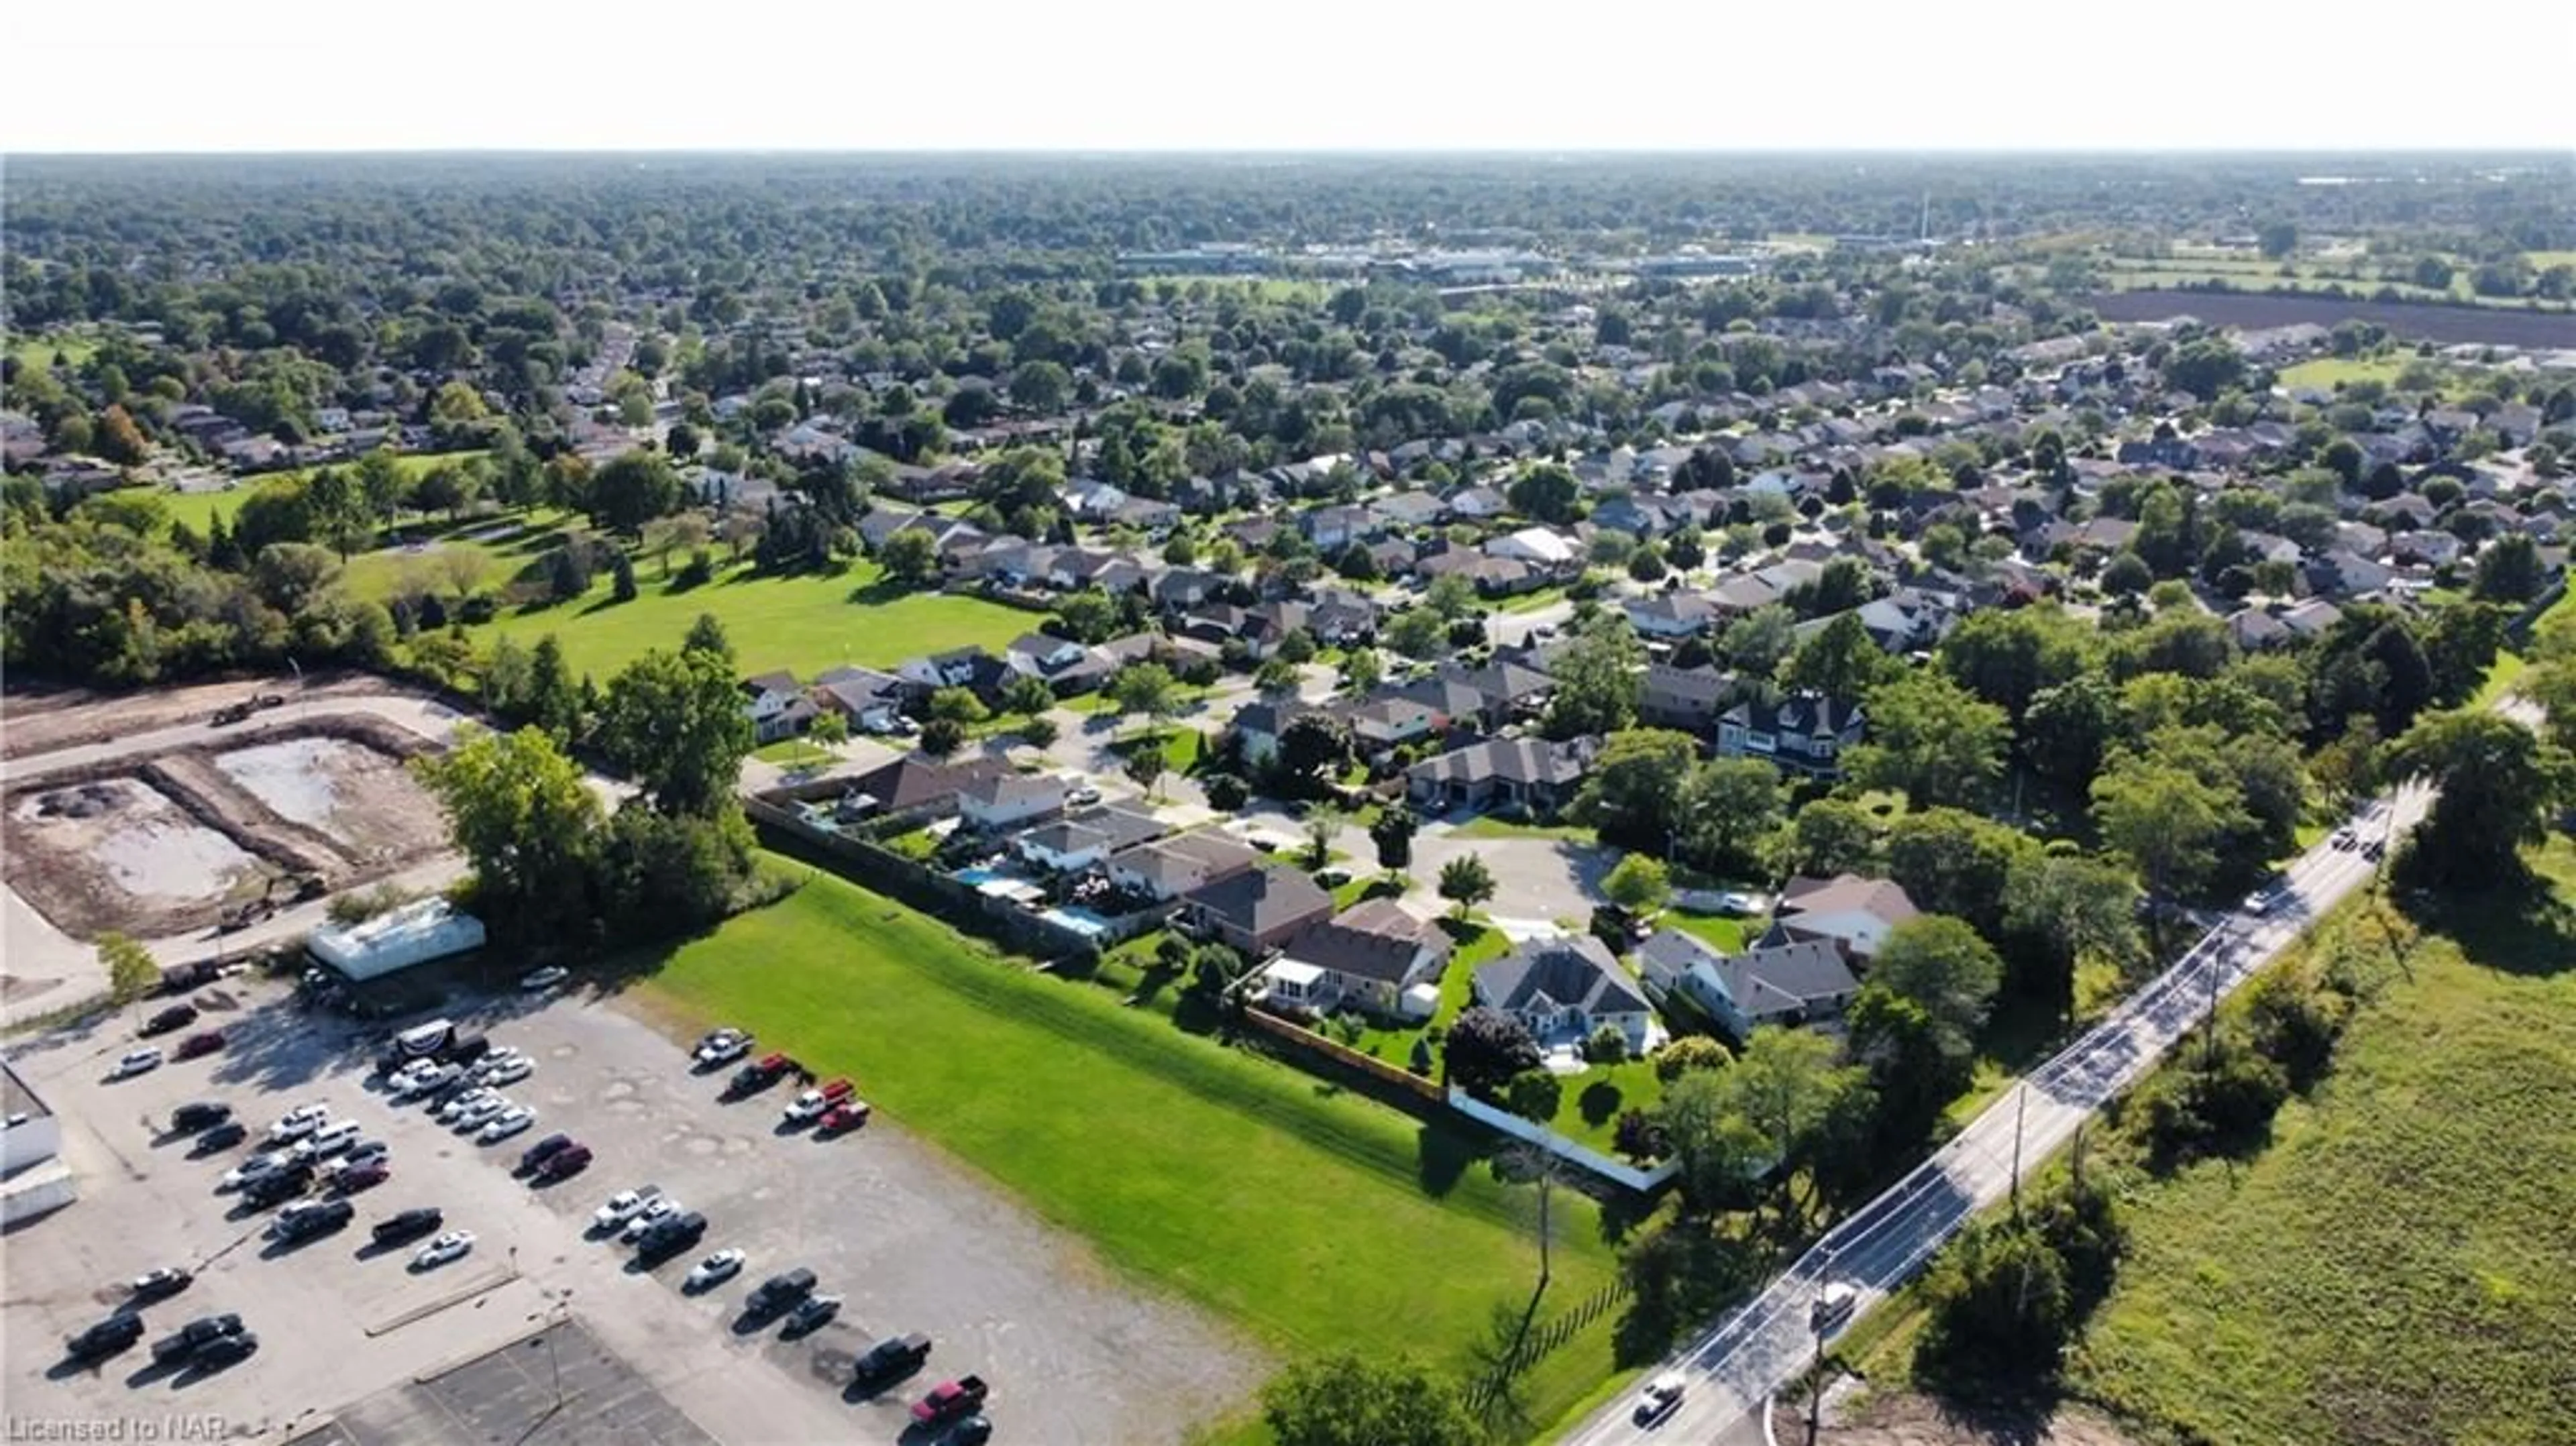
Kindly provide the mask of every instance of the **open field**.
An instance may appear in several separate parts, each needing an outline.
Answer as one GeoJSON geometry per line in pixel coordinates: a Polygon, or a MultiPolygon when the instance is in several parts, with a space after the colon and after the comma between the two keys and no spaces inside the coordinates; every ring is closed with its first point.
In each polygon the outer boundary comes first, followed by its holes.
{"type": "Polygon", "coordinates": [[[43,336],[12,335],[7,341],[6,355],[19,365],[37,370],[50,370],[58,354],[68,364],[75,367],[82,365],[98,350],[99,343],[94,337],[73,333],[57,333],[43,336]]]}
{"type": "Polygon", "coordinates": [[[2363,358],[2318,357],[2283,369],[2278,374],[2279,385],[2293,389],[2311,387],[2330,392],[2340,386],[2363,381],[2373,381],[2392,386],[2412,359],[2399,357],[2363,358]]]}
{"type": "MultiPolygon", "coordinates": [[[[794,896],[681,949],[647,988],[651,997],[693,1020],[733,1020],[826,1072],[851,1071],[875,1101],[1008,1187],[1047,1218],[1087,1237],[1117,1266],[1204,1303],[1284,1350],[1402,1352],[1463,1373],[1499,1310],[1518,1321],[1537,1269],[1527,1196],[1495,1183],[1465,1136],[1346,1094],[1294,1069],[1176,1031],[1150,1012],[1123,1009],[1102,991],[1047,978],[986,957],[937,921],[829,876],[816,876],[794,896]]],[[[1543,1320],[1608,1283],[1613,1267],[1594,1206],[1559,1194],[1555,1281],[1538,1313],[1543,1320]]],[[[1605,1322],[1547,1359],[1524,1382],[1523,1400],[1534,1424],[1549,1424],[1612,1371],[1605,1322]]]]}
{"type": "MultiPolygon", "coordinates": [[[[158,492],[167,516],[203,535],[218,515],[228,520],[259,488],[284,482],[304,480],[321,467],[282,470],[241,479],[238,485],[227,489],[182,492],[165,489],[158,492]]],[[[405,480],[414,479],[440,464],[459,463],[484,454],[480,450],[439,454],[400,454],[394,460],[405,480]]],[[[345,468],[353,463],[330,464],[345,468]]]]}
{"type": "Polygon", "coordinates": [[[2324,297],[2139,289],[2095,293],[2085,301],[2104,320],[2116,322],[2158,321],[2187,315],[2213,326],[2268,328],[2306,322],[2329,326],[2350,318],[2380,324],[2394,336],[2453,344],[2470,343],[2545,348],[2576,347],[2576,313],[2492,307],[2391,303],[2324,297]]]}
{"type": "MultiPolygon", "coordinates": [[[[2565,1228],[2568,1181],[2576,1179],[2576,950],[2568,933],[2492,920],[2461,940],[2427,934],[2390,990],[2348,1033],[2335,1071],[2310,1100],[2283,1109],[2268,1148],[2248,1164],[2204,1163],[2132,1195],[2133,1247],[2116,1289],[2087,1336],[2074,1377],[2084,1392],[2166,1431],[2211,1440],[2564,1442],[2576,1438],[2576,1358],[2564,1346],[2576,1327],[2576,1240],[2565,1228]]],[[[2576,906],[2576,849],[2561,840],[2542,857],[2564,906],[2576,906]]]]}

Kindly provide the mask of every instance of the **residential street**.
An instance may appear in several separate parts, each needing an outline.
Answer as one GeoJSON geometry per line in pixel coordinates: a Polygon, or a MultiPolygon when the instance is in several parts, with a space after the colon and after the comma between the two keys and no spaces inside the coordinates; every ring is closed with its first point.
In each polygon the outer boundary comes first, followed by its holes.
{"type": "MultiPolygon", "coordinates": [[[[1563,1439],[1574,1446],[1620,1446],[1656,1439],[1705,1442],[1728,1432],[1810,1363],[1817,1348],[1808,1313],[1826,1281],[1845,1280],[1860,1289],[1853,1320],[1907,1282],[1965,1220],[2008,1196],[2018,1116],[2023,1164],[2033,1167],[2066,1142],[2092,1113],[2182,1040],[2220,1000],[2297,939],[2310,924],[2370,881],[2375,871],[2359,850],[2337,851],[2323,840],[2290,866],[2279,899],[2261,914],[2240,910],[2221,919],[2186,955],[1992,1106],[1914,1172],[1834,1229],[1767,1289],[1675,1355],[1668,1365],[1690,1374],[1690,1390],[1679,1409],[1650,1428],[1636,1425],[1629,1396],[1613,1402],[1563,1439]]],[[[2392,838],[2419,822],[2431,802],[2428,789],[2410,784],[2391,801],[2375,801],[2351,820],[2363,839],[2392,838]]]]}

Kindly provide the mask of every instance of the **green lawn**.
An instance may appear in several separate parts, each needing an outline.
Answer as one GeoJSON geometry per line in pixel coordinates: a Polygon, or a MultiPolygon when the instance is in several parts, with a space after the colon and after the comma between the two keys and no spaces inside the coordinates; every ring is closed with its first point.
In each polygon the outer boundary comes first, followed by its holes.
{"type": "Polygon", "coordinates": [[[1729,955],[1741,953],[1746,945],[1747,921],[1723,916],[1672,910],[1665,913],[1660,921],[1694,936],[1714,949],[1729,955]]]}
{"type": "MultiPolygon", "coordinates": [[[[2128,1193],[2133,1245],[2113,1294],[2090,1328],[2072,1373],[2081,1393],[2149,1424],[2156,1437],[2224,1441],[2476,1442],[2520,1446],[2576,1441],[2576,1389],[2567,1342],[2576,1336],[2576,1235],[2566,1228],[2576,1145],[2576,935],[2488,923],[2465,945],[2429,935],[2411,952],[2410,970],[2347,1034],[2335,1071],[2310,1100],[2283,1109],[2268,1148],[2249,1163],[2208,1162],[2128,1193]]],[[[2544,859],[2564,903],[2576,907],[2576,850],[2561,840],[2544,859]]]]}
{"type": "Polygon", "coordinates": [[[1490,815],[1479,815],[1451,830],[1451,837],[1471,839],[1552,839],[1591,845],[1596,841],[1592,829],[1570,824],[1544,824],[1490,815]]]}
{"type": "MultiPolygon", "coordinates": [[[[1201,1303],[1283,1355],[1340,1349],[1411,1354],[1464,1374],[1498,1307],[1520,1312],[1536,1272],[1527,1193],[1498,1185],[1460,1136],[1326,1086],[1294,1069],[1178,1031],[1149,1011],[1123,1009],[1106,991],[1039,975],[993,957],[933,919],[824,874],[781,903],[741,917],[679,950],[644,989],[690,1025],[721,1020],[748,1028],[827,1073],[849,1073],[892,1119],[988,1174],[1044,1217],[1089,1239],[1114,1266],[1201,1303]]],[[[1532,1431],[1550,1424],[1613,1372],[1607,1318],[1539,1365],[1523,1382],[1532,1431]]],[[[1615,1268],[1591,1203],[1566,1191],[1555,1197],[1561,1236],[1545,1318],[1606,1284],[1615,1268]]],[[[1244,1440],[1261,1439],[1244,1402],[1208,1402],[1244,1440]]]]}
{"type": "Polygon", "coordinates": [[[479,644],[506,634],[531,645],[550,632],[560,637],[571,670],[604,679],[648,650],[676,648],[700,613],[712,613],[724,625],[745,675],[790,668],[802,679],[843,664],[885,668],[917,656],[975,644],[996,650],[1037,625],[1039,616],[978,598],[884,590],[874,563],[861,562],[834,576],[764,577],[745,564],[693,589],[673,591],[650,561],[638,565],[639,597],[617,604],[604,572],[584,600],[527,611],[507,610],[494,623],[470,630],[479,644]]]}
{"type": "Polygon", "coordinates": [[[50,371],[56,356],[60,354],[69,366],[80,367],[100,348],[95,336],[66,332],[38,336],[19,335],[8,338],[7,355],[21,366],[33,370],[50,371]]]}
{"type": "MultiPolygon", "coordinates": [[[[237,486],[224,490],[181,492],[165,490],[158,493],[169,517],[204,535],[217,515],[228,520],[261,487],[306,479],[320,467],[284,470],[241,479],[237,486]]],[[[408,481],[443,463],[459,463],[485,454],[477,450],[438,454],[399,454],[395,459],[398,470],[408,481]]],[[[345,463],[331,464],[345,468],[353,464],[345,463]]],[[[420,519],[410,519],[416,528],[420,519]]]]}
{"type": "Polygon", "coordinates": [[[2339,386],[2364,381],[2375,381],[2392,386],[2408,364],[2413,361],[2413,357],[2353,358],[2319,357],[2282,369],[2278,375],[2279,384],[2288,389],[2314,388],[2331,393],[2339,386]]]}
{"type": "Polygon", "coordinates": [[[1651,1061],[1633,1060],[1614,1065],[1596,1065],[1581,1075],[1566,1077],[1558,1111],[1549,1124],[1557,1133],[1618,1159],[1614,1145],[1617,1116],[1630,1109],[1652,1110],[1660,1099],[1660,1084],[1651,1061]]]}
{"type": "Polygon", "coordinates": [[[2470,707],[2482,708],[2492,706],[2513,690],[2528,667],[2527,661],[2519,654],[2509,651],[2499,651],[2470,707]]]}

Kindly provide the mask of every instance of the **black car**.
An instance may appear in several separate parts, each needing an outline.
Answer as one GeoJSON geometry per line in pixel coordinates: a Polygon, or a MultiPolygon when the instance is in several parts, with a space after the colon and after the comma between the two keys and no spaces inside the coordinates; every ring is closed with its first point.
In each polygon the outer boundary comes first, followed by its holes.
{"type": "Polygon", "coordinates": [[[391,1244],[437,1231],[444,1223],[443,1213],[438,1207],[419,1207],[404,1210],[377,1223],[371,1230],[372,1239],[379,1244],[391,1244]]]}
{"type": "Polygon", "coordinates": [[[981,1415],[973,1415],[960,1422],[945,1439],[943,1446],[984,1446],[992,1438],[993,1428],[989,1419],[981,1415]]]}
{"type": "Polygon", "coordinates": [[[529,1147],[522,1154],[518,1168],[523,1173],[534,1170],[559,1152],[572,1146],[575,1142],[568,1134],[556,1133],[545,1137],[529,1147]]]}
{"type": "Polygon", "coordinates": [[[855,1361],[855,1376],[860,1382],[888,1379],[917,1370],[927,1361],[932,1349],[932,1341],[926,1334],[915,1333],[882,1339],[855,1361]]]}
{"type": "Polygon", "coordinates": [[[198,1135],[192,1148],[193,1153],[204,1154],[239,1145],[249,1137],[247,1127],[239,1121],[228,1120],[217,1124],[198,1135]]]}
{"type": "Polygon", "coordinates": [[[184,1267],[163,1267],[150,1271],[134,1280],[131,1287],[134,1299],[139,1302],[147,1302],[178,1294],[193,1283],[193,1273],[184,1267]]]}
{"type": "Polygon", "coordinates": [[[65,1341],[67,1354],[75,1360],[94,1360],[114,1354],[133,1345],[144,1334],[145,1324],[140,1316],[119,1312],[93,1324],[65,1341]]]}
{"type": "Polygon", "coordinates": [[[251,1182],[242,1189],[242,1198],[254,1208],[267,1208],[308,1193],[314,1177],[313,1166],[308,1162],[289,1167],[251,1182]]]}
{"type": "Polygon", "coordinates": [[[829,1295],[809,1295],[794,1306],[787,1314],[784,1327],[785,1334],[790,1337],[800,1336],[821,1328],[836,1316],[842,1304],[841,1297],[829,1295]]]}
{"type": "Polygon", "coordinates": [[[171,1131],[181,1133],[199,1131],[223,1124],[231,1119],[233,1111],[229,1104],[219,1101],[195,1101],[180,1105],[171,1115],[169,1125],[171,1131]]]}
{"type": "Polygon", "coordinates": [[[305,1240],[345,1227],[354,1216],[354,1204],[344,1199],[336,1199],[323,1202],[292,1216],[282,1218],[276,1223],[275,1234],[279,1240],[289,1242],[305,1240]]]}
{"type": "Polygon", "coordinates": [[[200,1013],[193,1005],[176,1004],[156,1012],[138,1030],[139,1035],[149,1037],[177,1030],[195,1021],[200,1013]]]}
{"type": "Polygon", "coordinates": [[[811,1296],[816,1284],[816,1277],[812,1271],[801,1267],[770,1278],[754,1289],[746,1300],[746,1311],[755,1315],[767,1315],[783,1310],[811,1296]]]}
{"type": "Polygon", "coordinates": [[[189,1322],[177,1332],[154,1344],[152,1351],[155,1361],[166,1363],[188,1360],[212,1341],[243,1332],[243,1323],[237,1314],[228,1313],[200,1318],[189,1322]]]}
{"type": "Polygon", "coordinates": [[[701,1213],[690,1211],[660,1222],[647,1231],[637,1243],[636,1252],[638,1260],[659,1261],[698,1242],[705,1234],[708,1222],[701,1213]]]}
{"type": "Polygon", "coordinates": [[[259,1340],[255,1333],[242,1331],[209,1341],[197,1350],[190,1362],[191,1367],[198,1370],[213,1370],[229,1366],[247,1358],[259,1348],[259,1340]]]}

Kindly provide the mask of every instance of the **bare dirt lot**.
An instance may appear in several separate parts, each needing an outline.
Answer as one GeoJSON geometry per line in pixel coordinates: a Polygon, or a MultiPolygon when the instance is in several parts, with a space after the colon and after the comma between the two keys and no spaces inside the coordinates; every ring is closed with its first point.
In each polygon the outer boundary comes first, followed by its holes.
{"type": "Polygon", "coordinates": [[[273,879],[316,874],[333,890],[364,883],[418,862],[444,847],[443,822],[428,796],[403,768],[404,760],[428,745],[377,717],[328,715],[308,720],[298,715],[208,742],[110,758],[12,780],[0,816],[10,863],[9,884],[61,932],[85,939],[109,928],[148,938],[211,927],[231,900],[259,895],[273,879]]]}
{"type": "Polygon", "coordinates": [[[37,688],[13,684],[0,703],[7,727],[0,729],[0,757],[20,758],[208,719],[219,708],[261,692],[286,697],[290,709],[319,713],[333,699],[364,695],[415,694],[420,690],[368,674],[314,674],[308,677],[300,692],[291,678],[213,683],[119,695],[74,688],[37,688]]]}
{"type": "MultiPolygon", "coordinates": [[[[2096,1415],[2074,1408],[2063,1408],[2043,1420],[2024,1415],[1989,1418],[1958,1414],[1931,1398],[1905,1392],[1874,1394],[1856,1406],[1827,1410],[1824,1428],[1816,1439],[1823,1446],[2134,1446],[2133,1440],[2096,1415]]],[[[1781,1442],[1804,1441],[1805,1417],[1791,1402],[1775,1405],[1773,1425],[1781,1442]]]]}

